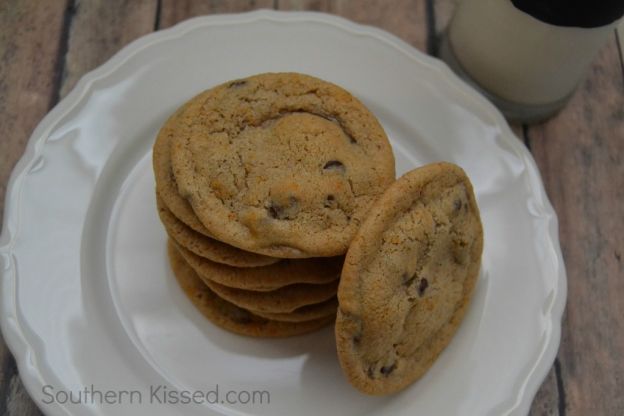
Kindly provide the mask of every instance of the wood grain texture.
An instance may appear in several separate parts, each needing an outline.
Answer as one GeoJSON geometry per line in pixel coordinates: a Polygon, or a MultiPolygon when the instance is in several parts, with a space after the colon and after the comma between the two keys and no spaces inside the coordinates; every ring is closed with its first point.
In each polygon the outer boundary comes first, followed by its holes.
{"type": "Polygon", "coordinates": [[[427,39],[426,8],[425,0],[398,0],[391,2],[380,0],[363,0],[359,1],[347,0],[278,0],[276,5],[279,10],[308,10],[321,11],[345,17],[356,22],[375,26],[386,30],[421,50],[426,50],[427,39]]]}
{"type": "Polygon", "coordinates": [[[561,242],[568,273],[568,300],[559,355],[561,385],[565,393],[565,399],[560,408],[565,415],[624,415],[624,361],[621,356],[624,349],[624,262],[624,224],[623,220],[624,192],[624,80],[615,35],[601,52],[590,69],[588,76],[566,108],[555,118],[540,126],[531,127],[528,131],[529,143],[542,175],[546,189],[559,217],[561,242]]]}
{"type": "Polygon", "coordinates": [[[162,0],[158,25],[158,29],[166,28],[189,18],[202,15],[221,13],[233,13],[249,11],[264,8],[271,9],[274,5],[274,0],[202,0],[162,0]]]}
{"type": "Polygon", "coordinates": [[[532,416],[562,416],[559,412],[559,395],[557,379],[557,374],[554,366],[549,372],[541,387],[538,391],[533,401],[529,415],[532,416]]]}
{"type": "MultiPolygon", "coordinates": [[[[63,0],[43,2],[35,0],[8,0],[0,3],[0,217],[4,210],[4,201],[8,179],[15,164],[21,156],[27,141],[32,131],[55,102],[58,88],[58,78],[66,36],[63,31],[67,14],[67,2],[63,0]]],[[[4,341],[0,341],[0,414],[28,416],[41,414],[25,392],[18,375],[15,362],[4,341]]]]}
{"type": "Polygon", "coordinates": [[[2,414],[4,416],[41,416],[42,412],[37,407],[24,388],[19,377],[15,376],[10,379],[8,393],[1,399],[5,401],[5,408],[2,414]]]}
{"type": "Polygon", "coordinates": [[[156,18],[157,6],[157,0],[77,0],[74,5],[72,18],[69,24],[69,39],[62,77],[62,84],[59,96],[63,97],[72,89],[81,76],[103,63],[129,42],[143,35],[153,31],[156,18]]]}
{"type": "Polygon", "coordinates": [[[44,3],[34,0],[9,0],[0,2],[0,138],[0,213],[2,213],[7,181],[13,167],[23,152],[26,142],[35,126],[50,109],[57,85],[57,68],[60,61],[59,52],[62,47],[62,32],[67,2],[63,0],[50,1],[44,3]]]}

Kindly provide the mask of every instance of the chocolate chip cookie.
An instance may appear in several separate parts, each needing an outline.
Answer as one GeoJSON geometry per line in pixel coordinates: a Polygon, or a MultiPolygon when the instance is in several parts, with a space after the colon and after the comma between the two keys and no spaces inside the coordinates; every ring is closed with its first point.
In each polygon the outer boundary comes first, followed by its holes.
{"type": "Polygon", "coordinates": [[[391,147],[381,125],[370,111],[347,91],[335,85],[310,76],[293,73],[272,73],[258,75],[220,85],[197,96],[181,112],[171,132],[171,163],[178,192],[188,201],[208,233],[219,240],[245,250],[270,256],[295,258],[339,255],[345,253],[351,240],[372,203],[394,180],[394,159],[391,147]]]}
{"type": "Polygon", "coordinates": [[[276,263],[281,260],[279,259],[245,251],[221,242],[212,238],[199,233],[188,226],[178,219],[165,205],[164,201],[157,195],[157,203],[158,213],[169,237],[175,241],[178,245],[200,257],[206,258],[209,261],[236,267],[253,267],[264,266],[276,263]]]}
{"type": "Polygon", "coordinates": [[[337,300],[335,297],[320,303],[303,306],[287,313],[275,313],[258,311],[252,310],[251,312],[259,316],[269,319],[288,322],[299,322],[331,316],[335,316],[338,304],[337,300]]]}
{"type": "Polygon", "coordinates": [[[336,295],[338,280],[325,284],[314,285],[308,284],[296,284],[287,286],[271,291],[252,291],[227,287],[207,279],[203,279],[207,286],[220,297],[242,308],[250,310],[273,313],[290,313],[301,307],[326,301],[336,295]]]}
{"type": "Polygon", "coordinates": [[[185,106],[183,106],[172,115],[168,119],[160,130],[153,147],[152,161],[156,184],[157,193],[166,207],[170,210],[175,217],[195,231],[203,235],[209,236],[210,234],[198,219],[187,200],[183,198],[179,195],[171,167],[171,138],[174,132],[177,121],[185,106]]]}
{"type": "Polygon", "coordinates": [[[292,260],[286,259],[274,264],[262,267],[239,268],[217,263],[198,256],[183,247],[177,247],[187,262],[203,280],[209,280],[228,287],[256,291],[272,291],[285,286],[301,283],[310,284],[325,284],[335,281],[339,278],[343,261],[343,257],[304,259],[292,260]]]}
{"type": "Polygon", "coordinates": [[[422,376],[450,341],[466,311],[478,276],[483,245],[483,230],[471,183],[461,168],[450,163],[436,163],[407,173],[393,184],[373,206],[354,239],[347,254],[338,292],[339,307],[335,329],[339,360],[345,374],[354,386],[365,393],[379,395],[397,392],[422,376]]]}

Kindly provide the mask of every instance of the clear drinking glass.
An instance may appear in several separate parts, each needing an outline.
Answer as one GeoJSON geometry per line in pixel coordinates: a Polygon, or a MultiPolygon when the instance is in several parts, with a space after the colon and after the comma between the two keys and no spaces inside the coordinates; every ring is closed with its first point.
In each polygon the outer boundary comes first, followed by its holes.
{"type": "Polygon", "coordinates": [[[440,56],[451,68],[483,93],[510,119],[516,121],[534,122],[547,118],[563,107],[583,77],[589,65],[608,37],[613,34],[618,21],[624,13],[624,0],[461,0],[442,41],[440,56]]]}

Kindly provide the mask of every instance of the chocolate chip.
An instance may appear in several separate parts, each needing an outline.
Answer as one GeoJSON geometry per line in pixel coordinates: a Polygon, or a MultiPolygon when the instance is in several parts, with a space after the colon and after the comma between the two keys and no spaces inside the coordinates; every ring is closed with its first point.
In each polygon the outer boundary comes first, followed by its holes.
{"type": "Polygon", "coordinates": [[[374,370],[373,372],[373,368],[372,366],[367,369],[367,375],[369,378],[373,378],[374,370]]]}
{"type": "Polygon", "coordinates": [[[342,173],[344,173],[346,169],[343,163],[339,161],[335,160],[331,160],[326,163],[323,168],[324,170],[333,171],[338,171],[342,173]]]}
{"type": "Polygon", "coordinates": [[[275,205],[271,205],[267,208],[269,216],[275,219],[281,219],[283,212],[282,207],[275,205]]]}
{"type": "Polygon", "coordinates": [[[428,287],[428,281],[426,278],[422,278],[420,281],[418,289],[418,294],[422,297],[425,291],[428,287]]]}
{"type": "Polygon", "coordinates": [[[299,210],[299,203],[297,198],[291,195],[288,200],[287,204],[281,205],[275,202],[271,202],[267,208],[268,215],[273,218],[278,220],[293,219],[298,214],[299,210]]]}
{"type": "Polygon", "coordinates": [[[411,277],[406,273],[404,273],[402,277],[403,279],[403,285],[407,286],[408,287],[412,284],[416,277],[416,275],[412,275],[411,277]]]}
{"type": "Polygon", "coordinates": [[[396,367],[396,363],[391,364],[393,365],[381,367],[380,372],[383,375],[387,376],[391,374],[395,369],[396,367]]]}
{"type": "Polygon", "coordinates": [[[324,207],[329,208],[336,208],[337,206],[337,202],[335,198],[335,196],[330,194],[331,195],[327,195],[327,196],[324,203],[324,207]]]}
{"type": "Polygon", "coordinates": [[[354,336],[352,340],[354,345],[355,346],[359,346],[359,345],[361,341],[361,335],[359,334],[355,336],[354,336]]]}
{"type": "Polygon", "coordinates": [[[458,199],[454,201],[454,209],[455,211],[459,211],[462,207],[462,201],[459,199],[458,199]]]}
{"type": "Polygon", "coordinates": [[[236,88],[241,87],[247,84],[247,81],[245,80],[238,80],[231,82],[228,86],[228,88],[236,88]]]}
{"type": "Polygon", "coordinates": [[[461,265],[466,264],[469,255],[469,251],[468,242],[462,239],[454,239],[452,249],[453,258],[456,263],[461,265]]]}

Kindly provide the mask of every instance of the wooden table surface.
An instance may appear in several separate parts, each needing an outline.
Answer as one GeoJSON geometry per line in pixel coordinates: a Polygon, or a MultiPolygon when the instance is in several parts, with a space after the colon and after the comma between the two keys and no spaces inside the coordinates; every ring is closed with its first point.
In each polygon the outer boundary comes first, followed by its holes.
{"type": "MultiPolygon", "coordinates": [[[[556,361],[538,393],[532,406],[531,415],[624,415],[624,224],[624,64],[616,32],[600,53],[568,106],[556,117],[540,125],[512,127],[531,151],[541,172],[547,192],[559,217],[561,243],[568,273],[568,301],[563,323],[561,344],[556,361]]],[[[3,210],[5,189],[11,170],[19,158],[32,131],[46,113],[69,92],[84,73],[96,67],[129,42],[143,35],[197,15],[246,11],[258,8],[323,11],[382,28],[400,37],[420,50],[435,54],[438,48],[437,37],[444,28],[458,0],[339,1],[319,0],[196,1],[192,0],[1,0],[0,5],[0,214],[3,210]]],[[[4,343],[0,341],[0,415],[41,415],[25,391],[18,376],[14,360],[4,343]]]]}

